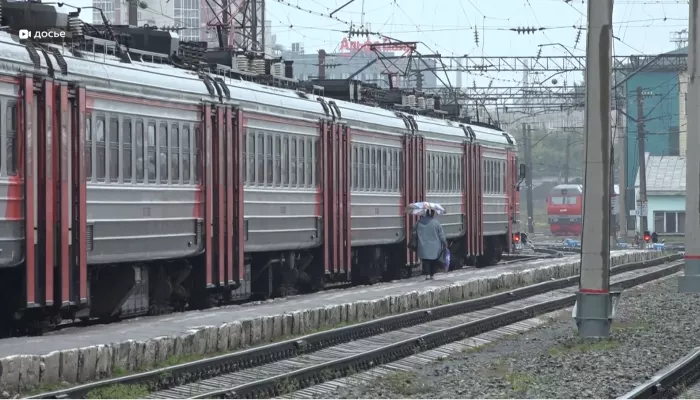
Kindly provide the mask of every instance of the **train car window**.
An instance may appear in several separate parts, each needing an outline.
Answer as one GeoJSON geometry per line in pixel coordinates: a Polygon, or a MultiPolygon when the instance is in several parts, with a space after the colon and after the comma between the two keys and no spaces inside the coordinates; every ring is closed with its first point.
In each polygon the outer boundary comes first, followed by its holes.
{"type": "Polygon", "coordinates": [[[453,156],[451,155],[447,155],[445,159],[446,181],[446,186],[445,191],[449,193],[453,193],[453,177],[452,160],[453,156]]]}
{"type": "Polygon", "coordinates": [[[483,177],[484,181],[483,183],[484,185],[484,193],[488,193],[488,188],[489,164],[489,160],[484,160],[484,174],[483,172],[484,178],[483,177]]]}
{"type": "Polygon", "coordinates": [[[297,138],[292,136],[290,146],[290,168],[289,172],[290,176],[290,187],[297,187],[297,138]]]}
{"type": "MultiPolygon", "coordinates": [[[[90,114],[86,114],[86,136],[85,153],[86,173],[86,177],[87,181],[92,181],[93,169],[93,164],[92,160],[93,148],[92,125],[92,118],[90,114]]],[[[15,153],[10,150],[16,147],[16,140],[13,147],[8,149],[8,156],[15,153]]],[[[8,167],[8,173],[10,169],[10,162],[8,157],[8,167]]],[[[8,146],[10,146],[9,141],[9,135],[8,138],[8,146]]]]}
{"type": "Polygon", "coordinates": [[[247,161],[248,165],[247,170],[247,180],[248,185],[255,185],[255,143],[256,145],[254,134],[249,131],[246,131],[247,143],[247,161]]]}
{"type": "Polygon", "coordinates": [[[156,147],[156,127],[154,122],[149,122],[147,128],[147,140],[146,144],[147,162],[147,175],[149,183],[155,183],[156,181],[157,158],[156,147]]]}
{"type": "Polygon", "coordinates": [[[266,186],[273,186],[273,139],[271,134],[265,134],[266,140],[265,156],[266,182],[266,186]]]}
{"type": "Polygon", "coordinates": [[[379,153],[381,158],[381,182],[380,186],[382,191],[386,191],[388,189],[387,184],[388,180],[387,173],[388,166],[386,154],[386,149],[382,148],[379,153]]]}
{"type": "Polygon", "coordinates": [[[112,117],[109,122],[108,138],[109,146],[109,182],[118,182],[120,166],[119,159],[119,125],[118,118],[112,117]]]}
{"type": "Polygon", "coordinates": [[[386,167],[387,178],[386,185],[389,192],[393,191],[393,166],[394,162],[393,157],[393,149],[388,149],[386,150],[387,160],[387,169],[386,167]]]}
{"type": "Polygon", "coordinates": [[[436,191],[437,187],[436,176],[436,166],[435,155],[431,153],[429,156],[429,177],[428,179],[429,183],[428,188],[429,186],[429,191],[433,192],[436,191]]]}
{"type": "Polygon", "coordinates": [[[313,187],[312,179],[313,171],[313,161],[314,163],[312,148],[312,139],[306,139],[306,160],[305,165],[306,163],[305,182],[306,186],[310,188],[313,187]]]}
{"type": "Polygon", "coordinates": [[[190,177],[191,173],[190,168],[190,151],[191,145],[190,128],[189,124],[184,124],[182,128],[181,142],[182,144],[182,176],[183,184],[190,184],[190,177]]]}
{"type": "Polygon", "coordinates": [[[273,148],[274,158],[274,186],[280,186],[281,178],[281,139],[280,135],[275,135],[274,150],[273,148]]]}
{"type": "Polygon", "coordinates": [[[135,167],[136,183],[143,183],[145,178],[144,149],[144,128],[143,121],[136,121],[135,130],[136,137],[135,140],[135,148],[136,158],[135,156],[136,163],[135,167]]]}
{"type": "Polygon", "coordinates": [[[360,191],[364,189],[364,155],[363,148],[359,145],[357,145],[357,182],[357,190],[360,191]]]}
{"type": "Polygon", "coordinates": [[[168,182],[169,163],[168,160],[168,132],[167,123],[161,123],[159,127],[158,143],[159,149],[159,164],[160,168],[159,175],[159,180],[161,184],[167,184],[168,182]]]}
{"type": "Polygon", "coordinates": [[[375,173],[377,168],[376,163],[376,156],[374,147],[370,147],[369,149],[369,190],[372,191],[376,190],[376,175],[375,173]]]}
{"type": "Polygon", "coordinates": [[[400,171],[402,171],[404,166],[403,153],[403,149],[399,149],[401,150],[398,150],[398,160],[397,171],[399,174],[397,175],[398,179],[398,187],[399,191],[404,189],[404,182],[402,176],[400,175],[400,171]]]}
{"type": "Polygon", "coordinates": [[[356,145],[352,145],[351,166],[351,175],[352,173],[351,182],[351,190],[353,191],[357,189],[358,177],[357,173],[358,167],[358,153],[356,145]]]}
{"type": "Polygon", "coordinates": [[[322,155],[320,149],[320,139],[314,139],[314,153],[313,151],[315,163],[314,170],[314,187],[319,187],[321,182],[320,181],[320,166],[322,155]]]}
{"type": "MultiPolygon", "coordinates": [[[[242,146],[242,151],[243,161],[238,165],[241,165],[243,169],[243,184],[246,185],[248,184],[248,137],[247,133],[242,134],[243,139],[242,146]]],[[[234,157],[235,159],[235,154],[234,157]]]]}
{"type": "Polygon", "coordinates": [[[17,176],[17,161],[19,158],[16,152],[19,150],[17,144],[17,109],[15,101],[8,101],[6,108],[6,129],[5,133],[6,149],[6,174],[9,176],[17,176]]]}
{"type": "Polygon", "coordinates": [[[458,192],[457,187],[458,184],[457,179],[458,171],[456,167],[457,163],[457,156],[452,156],[450,157],[451,165],[451,191],[454,193],[458,192]]]}
{"type": "Polygon", "coordinates": [[[264,137],[262,133],[255,132],[256,138],[256,185],[264,185],[264,137]]]}
{"type": "Polygon", "coordinates": [[[201,128],[200,124],[195,124],[194,129],[194,138],[193,147],[194,151],[192,155],[193,159],[191,163],[194,167],[194,180],[196,184],[200,184],[202,177],[202,162],[204,159],[202,156],[202,144],[203,146],[201,128]]]}
{"type": "Polygon", "coordinates": [[[394,178],[393,182],[394,186],[394,191],[398,191],[401,180],[401,176],[400,171],[402,170],[400,158],[400,154],[401,150],[394,149],[393,154],[393,158],[394,162],[393,165],[393,169],[394,173],[393,174],[394,178]]]}
{"type": "Polygon", "coordinates": [[[281,162],[282,186],[289,186],[289,136],[284,136],[282,141],[281,158],[281,162]]]}
{"type": "Polygon", "coordinates": [[[97,182],[104,182],[106,174],[106,164],[105,131],[105,120],[104,116],[97,116],[96,121],[95,138],[96,146],[97,182]]]}
{"type": "Polygon", "coordinates": [[[121,133],[122,137],[122,167],[123,183],[132,183],[132,131],[131,120],[125,117],[122,121],[121,133]]]}
{"type": "Polygon", "coordinates": [[[171,171],[171,184],[180,184],[180,147],[179,128],[178,124],[172,124],[170,131],[170,149],[171,171]]]}
{"type": "Polygon", "coordinates": [[[306,161],[305,156],[306,158],[305,151],[305,138],[298,138],[298,160],[297,164],[298,170],[298,187],[305,187],[305,174],[306,176],[305,167],[306,161]]]}

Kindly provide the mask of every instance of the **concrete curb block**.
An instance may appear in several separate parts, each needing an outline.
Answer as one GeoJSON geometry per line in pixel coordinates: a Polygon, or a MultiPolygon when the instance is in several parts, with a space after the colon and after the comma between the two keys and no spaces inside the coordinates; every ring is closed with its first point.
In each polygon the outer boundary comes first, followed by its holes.
{"type": "MultiPolygon", "coordinates": [[[[58,383],[82,383],[111,376],[116,372],[120,373],[153,367],[173,357],[184,357],[237,350],[244,347],[262,344],[345,324],[362,322],[418,309],[427,308],[480,296],[499,291],[571,276],[579,274],[580,262],[567,260],[560,262],[548,260],[542,265],[536,264],[525,270],[486,277],[467,279],[441,287],[395,295],[386,296],[382,298],[301,310],[270,316],[234,321],[217,326],[203,326],[192,329],[181,335],[173,337],[156,337],[144,342],[131,340],[108,344],[53,352],[42,356],[32,355],[16,355],[0,359],[0,393],[20,393],[58,383]]],[[[629,251],[611,256],[612,266],[649,260],[661,256],[661,252],[647,251],[629,251]]]]}

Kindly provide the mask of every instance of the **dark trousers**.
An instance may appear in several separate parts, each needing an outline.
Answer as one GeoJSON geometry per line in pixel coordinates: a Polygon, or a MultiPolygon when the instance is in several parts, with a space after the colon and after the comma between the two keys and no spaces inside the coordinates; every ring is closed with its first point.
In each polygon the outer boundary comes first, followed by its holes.
{"type": "Polygon", "coordinates": [[[423,273],[426,275],[431,275],[431,276],[437,273],[442,266],[440,260],[432,260],[422,259],[422,263],[423,273]]]}

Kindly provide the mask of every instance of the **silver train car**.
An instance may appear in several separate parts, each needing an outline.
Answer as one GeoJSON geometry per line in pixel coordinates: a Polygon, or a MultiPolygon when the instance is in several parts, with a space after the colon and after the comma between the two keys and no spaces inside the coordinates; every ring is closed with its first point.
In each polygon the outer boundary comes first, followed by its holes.
{"type": "Polygon", "coordinates": [[[403,212],[409,203],[425,200],[442,203],[448,213],[440,218],[450,243],[454,269],[466,264],[485,266],[497,263],[519,233],[518,183],[524,172],[517,162],[517,144],[509,133],[484,126],[418,116],[212,74],[186,70],[164,63],[129,60],[114,55],[114,43],[104,41],[104,52],[81,52],[55,45],[36,46],[0,32],[0,210],[0,286],[8,311],[0,317],[0,325],[30,329],[50,327],[67,318],[107,318],[162,313],[248,298],[253,294],[273,295],[320,289],[337,284],[364,283],[413,275],[421,262],[406,247],[406,237],[416,220],[403,212]]]}

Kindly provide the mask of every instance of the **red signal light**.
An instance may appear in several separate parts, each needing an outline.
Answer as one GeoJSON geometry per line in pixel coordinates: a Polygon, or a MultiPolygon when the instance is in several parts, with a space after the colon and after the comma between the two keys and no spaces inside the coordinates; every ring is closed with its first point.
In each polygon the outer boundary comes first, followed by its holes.
{"type": "Polygon", "coordinates": [[[650,236],[646,235],[645,234],[644,239],[645,241],[649,241],[650,240],[650,236]]]}
{"type": "Polygon", "coordinates": [[[520,235],[518,234],[514,234],[513,236],[514,240],[516,243],[520,242],[520,235]]]}

